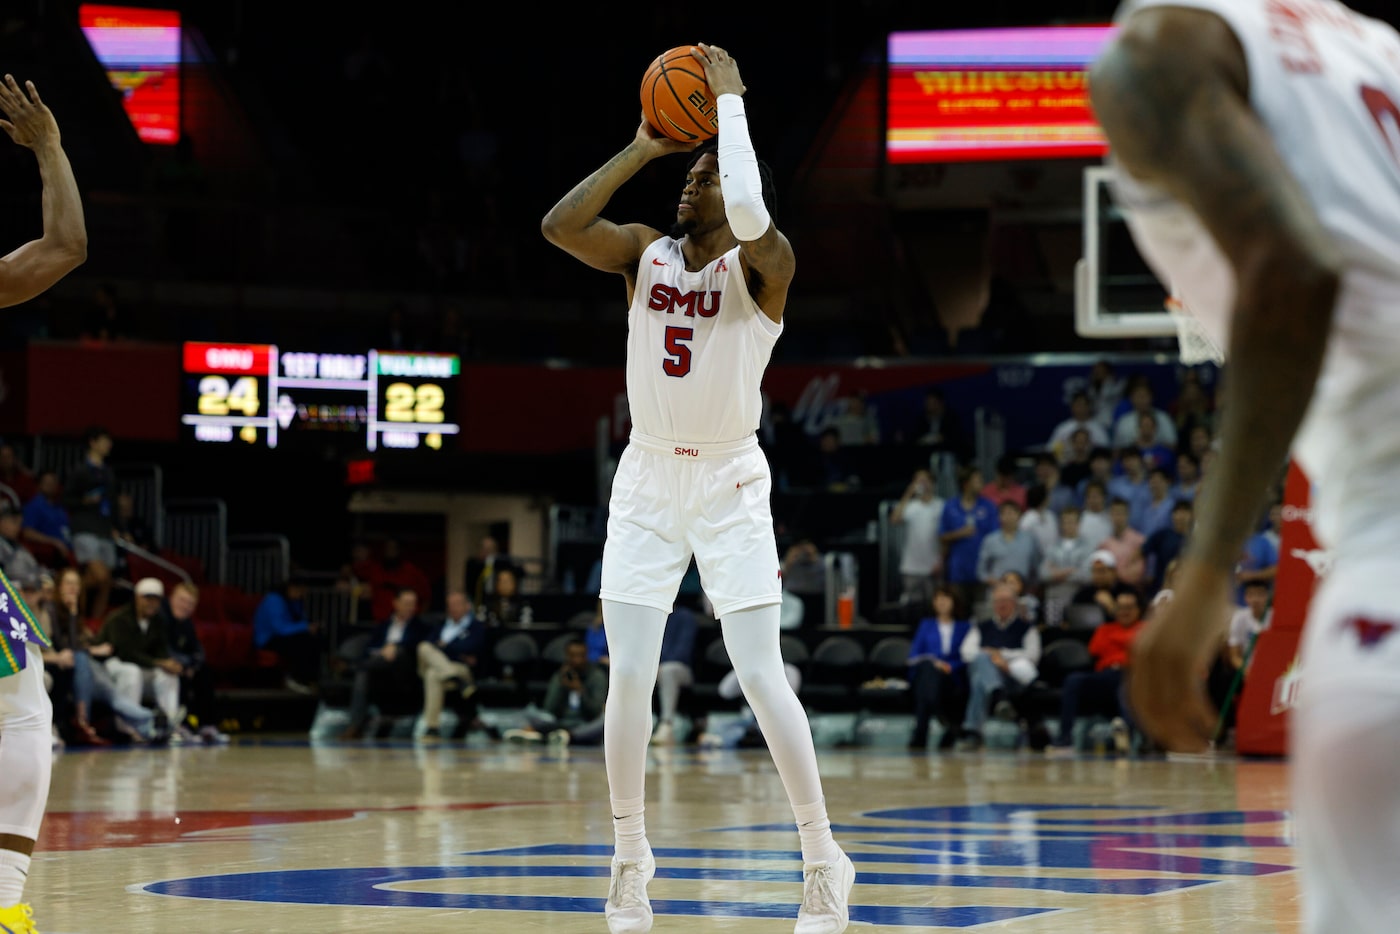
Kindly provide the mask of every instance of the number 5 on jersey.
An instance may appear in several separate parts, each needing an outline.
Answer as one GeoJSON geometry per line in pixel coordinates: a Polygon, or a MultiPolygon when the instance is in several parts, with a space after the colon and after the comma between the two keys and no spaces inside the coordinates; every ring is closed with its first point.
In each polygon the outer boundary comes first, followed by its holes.
{"type": "Polygon", "coordinates": [[[669,357],[663,361],[663,369],[666,374],[673,377],[684,377],[690,372],[692,357],[691,348],[684,342],[693,339],[694,329],[690,328],[670,326],[666,328],[664,337],[666,350],[669,357]]]}

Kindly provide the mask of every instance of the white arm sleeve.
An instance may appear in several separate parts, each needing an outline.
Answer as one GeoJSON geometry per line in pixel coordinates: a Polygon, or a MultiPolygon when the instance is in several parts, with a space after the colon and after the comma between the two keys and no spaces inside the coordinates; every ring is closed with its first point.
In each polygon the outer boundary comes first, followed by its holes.
{"type": "Polygon", "coordinates": [[[771,219],[763,200],[762,183],[757,160],[749,135],[743,99],[737,94],[720,94],[716,102],[719,120],[717,158],[726,215],[732,231],[740,241],[753,241],[761,237],[770,225],[771,219]]]}

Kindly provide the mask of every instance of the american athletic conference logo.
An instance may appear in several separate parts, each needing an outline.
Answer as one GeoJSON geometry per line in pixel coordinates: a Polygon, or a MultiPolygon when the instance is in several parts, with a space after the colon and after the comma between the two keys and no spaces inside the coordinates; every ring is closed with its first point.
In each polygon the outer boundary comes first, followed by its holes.
{"type": "MultiPolygon", "coordinates": [[[[857,885],[888,904],[852,904],[851,920],[880,926],[964,928],[1084,906],[1083,898],[1169,894],[1242,876],[1259,876],[1291,871],[1293,866],[1240,860],[1230,852],[1242,847],[1291,846],[1289,837],[1248,831],[1249,825],[1283,823],[1288,815],[1277,811],[1168,812],[1157,806],[1093,806],[1054,804],[990,804],[966,807],[914,808],[870,812],[854,823],[833,826],[857,864],[857,885]],[[978,904],[928,905],[930,887],[957,888],[968,903],[968,891],[985,893],[978,904]],[[1027,890],[1035,892],[1035,905],[1016,904],[1027,890]]],[[[302,869],[205,876],[134,885],[130,890],[159,896],[342,907],[407,907],[452,910],[602,913],[612,847],[601,844],[557,843],[463,853],[461,865],[302,869]],[[488,880],[539,880],[539,894],[522,894],[518,881],[501,893],[451,891],[453,880],[477,890],[488,880]],[[575,888],[601,891],[597,897],[544,894],[559,891],[564,880],[591,880],[575,888]]],[[[652,899],[655,914],[736,918],[793,918],[801,881],[799,852],[753,848],[754,837],[769,834],[788,841],[790,823],[721,828],[701,834],[712,837],[712,847],[655,848],[659,883],[726,883],[733,899],[652,899]],[[745,886],[791,884],[794,898],[777,901],[746,900],[745,886]],[[743,835],[744,849],[730,842],[735,834],[743,835]]]]}

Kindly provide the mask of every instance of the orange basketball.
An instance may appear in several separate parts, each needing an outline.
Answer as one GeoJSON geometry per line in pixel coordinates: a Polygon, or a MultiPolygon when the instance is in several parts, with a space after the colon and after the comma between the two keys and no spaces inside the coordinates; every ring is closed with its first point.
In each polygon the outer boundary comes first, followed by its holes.
{"type": "Polygon", "coordinates": [[[707,83],[702,65],[691,54],[692,46],[680,46],[662,53],[651,64],[643,77],[640,94],[644,117],[650,125],[663,135],[680,142],[700,142],[716,135],[718,120],[714,97],[707,83]]]}

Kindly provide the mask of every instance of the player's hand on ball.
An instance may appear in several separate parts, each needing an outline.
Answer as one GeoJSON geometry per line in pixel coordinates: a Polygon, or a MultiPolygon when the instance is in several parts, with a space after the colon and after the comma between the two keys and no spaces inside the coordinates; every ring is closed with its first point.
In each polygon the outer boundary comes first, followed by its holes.
{"type": "Polygon", "coordinates": [[[1134,717],[1145,732],[1169,750],[1181,752],[1204,752],[1214,737],[1219,716],[1206,694],[1207,673],[1217,648],[1219,631],[1228,614],[1230,574],[1187,559],[1182,566],[1172,600],[1159,608],[1134,641],[1131,652],[1132,661],[1127,674],[1129,701],[1134,717]]]}
{"type": "Polygon", "coordinates": [[[681,142],[666,137],[653,127],[643,114],[636,135],[636,142],[648,148],[653,158],[657,156],[680,152],[688,152],[697,148],[701,141],[681,142]]]}
{"type": "Polygon", "coordinates": [[[740,77],[737,64],[724,49],[701,42],[693,54],[705,69],[706,81],[715,97],[728,93],[742,96],[747,90],[740,77]]]}

